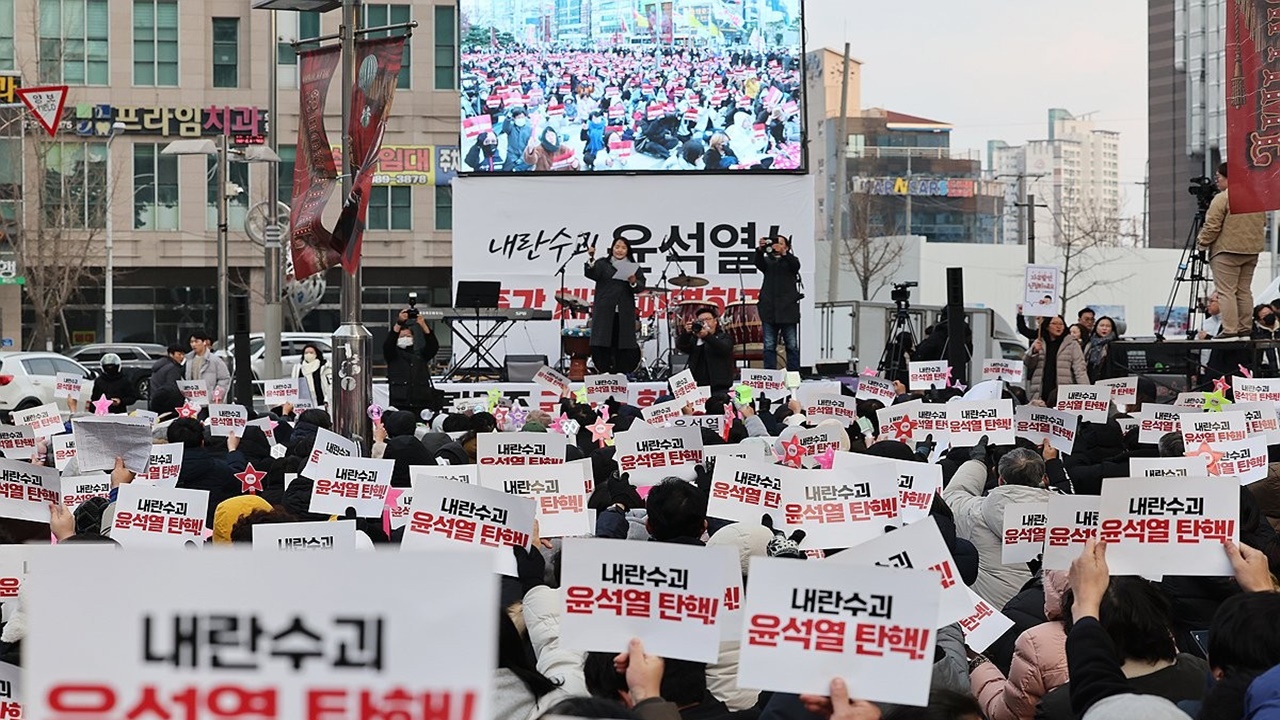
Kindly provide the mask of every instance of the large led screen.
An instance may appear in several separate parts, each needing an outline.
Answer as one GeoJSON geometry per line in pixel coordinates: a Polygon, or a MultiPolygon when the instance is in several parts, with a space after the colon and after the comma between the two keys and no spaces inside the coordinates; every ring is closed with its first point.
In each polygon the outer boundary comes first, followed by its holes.
{"type": "Polygon", "coordinates": [[[459,0],[462,173],[629,172],[800,172],[804,170],[802,0],[459,0]]]}

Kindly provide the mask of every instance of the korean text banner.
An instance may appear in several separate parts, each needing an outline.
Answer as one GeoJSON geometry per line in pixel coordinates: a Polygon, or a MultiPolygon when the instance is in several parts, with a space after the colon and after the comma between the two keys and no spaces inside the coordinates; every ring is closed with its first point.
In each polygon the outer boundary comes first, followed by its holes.
{"type": "Polygon", "coordinates": [[[1230,152],[1225,159],[1231,166],[1230,210],[1234,213],[1249,213],[1280,209],[1280,135],[1276,123],[1276,92],[1280,84],[1280,59],[1275,50],[1275,2],[1265,3],[1258,0],[1240,0],[1227,3],[1226,28],[1226,68],[1232,74],[1226,96],[1227,146],[1230,152]]]}
{"type": "MultiPolygon", "coordinates": [[[[759,332],[755,303],[762,278],[754,263],[754,251],[761,239],[781,233],[792,238],[807,298],[801,301],[802,337],[816,337],[814,226],[814,188],[810,177],[752,175],[748,177],[632,177],[625,183],[626,198],[646,198],[646,202],[623,202],[622,186],[575,177],[546,178],[534,183],[506,177],[482,181],[460,177],[454,184],[455,217],[453,255],[454,281],[501,281],[503,307],[545,309],[558,321],[563,311],[554,300],[561,284],[556,271],[567,262],[565,284],[568,293],[590,304],[594,298],[594,283],[584,276],[586,248],[594,244],[601,258],[615,238],[627,238],[649,284],[656,285],[671,255],[680,265],[671,264],[668,277],[684,272],[709,279],[708,286],[688,289],[678,298],[671,296],[637,298],[639,313],[643,322],[670,308],[710,305],[728,309],[727,327],[759,332]],[[734,200],[726,203],[707,202],[707,192],[734,200]],[[572,198],[573,212],[565,213],[565,198],[572,198]]],[[[538,354],[553,358],[562,355],[559,322],[530,322],[503,342],[507,354],[538,354]]],[[[817,361],[816,343],[802,344],[802,362],[817,361]]],[[[586,318],[569,315],[569,329],[590,327],[586,318]]],[[[658,346],[653,340],[642,345],[646,362],[654,357],[658,346]]],[[[658,323],[657,334],[665,336],[666,324],[658,323]]]]}
{"type": "Polygon", "coordinates": [[[492,601],[498,589],[490,567],[468,554],[436,551],[411,556],[383,553],[331,553],[321,562],[302,562],[294,553],[131,551],[127,554],[68,552],[61,548],[31,557],[26,589],[40,602],[28,616],[32,631],[50,642],[33,644],[25,658],[28,717],[90,716],[120,718],[131,712],[158,717],[214,717],[204,712],[188,714],[185,708],[222,708],[221,717],[347,717],[347,707],[364,707],[366,716],[394,716],[404,706],[451,708],[444,717],[490,716],[486,700],[497,642],[492,601]],[[96,605],[113,619],[104,625],[99,614],[84,612],[84,597],[77,587],[112,587],[96,605]],[[426,578],[449,578],[449,592],[429,592],[426,578]],[[79,637],[101,638],[69,654],[61,649],[79,637]],[[384,592],[387,578],[403,578],[402,592],[384,592]],[[320,713],[318,707],[345,709],[320,713]],[[248,708],[273,708],[270,714],[248,708]]]}
{"type": "Polygon", "coordinates": [[[463,171],[476,173],[724,170],[803,171],[802,0],[706,0],[694,3],[653,0],[605,4],[612,8],[552,13],[549,3],[495,3],[490,0],[460,0],[459,11],[464,18],[460,65],[463,171]]]}

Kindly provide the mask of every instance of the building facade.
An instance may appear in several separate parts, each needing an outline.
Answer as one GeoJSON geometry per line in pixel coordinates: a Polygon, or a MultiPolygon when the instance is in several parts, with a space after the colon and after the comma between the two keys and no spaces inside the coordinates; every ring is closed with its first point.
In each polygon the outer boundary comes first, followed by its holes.
{"type": "MultiPolygon", "coordinates": [[[[237,0],[0,0],[0,67],[25,85],[68,84],[66,111],[54,141],[10,121],[0,140],[0,212],[11,234],[32,226],[38,212],[70,219],[73,229],[92,234],[92,263],[102,275],[108,236],[114,249],[114,340],[172,342],[193,329],[216,327],[216,199],[213,157],[164,155],[162,151],[173,140],[228,135],[230,145],[261,142],[271,124],[277,132],[280,165],[230,162],[229,255],[232,295],[247,297],[252,315],[261,304],[265,253],[244,231],[250,213],[266,213],[268,173],[278,172],[281,202],[288,203],[292,188],[299,108],[297,56],[290,42],[337,33],[340,13],[278,13],[277,38],[271,38],[270,14],[237,0]],[[278,117],[267,117],[270,52],[279,58],[278,117]],[[45,193],[34,192],[34,183],[44,183],[45,193]]],[[[375,180],[363,249],[365,322],[377,331],[414,290],[425,304],[449,304],[452,210],[450,183],[458,159],[457,10],[452,0],[421,1],[362,4],[368,28],[417,20],[418,26],[409,40],[375,180]]],[[[55,345],[103,340],[105,295],[101,285],[81,290],[60,319],[55,345]]],[[[340,271],[330,271],[318,306],[301,319],[301,329],[328,331],[337,324],[340,271]]],[[[18,346],[16,286],[0,286],[0,332],[18,346]]],[[[341,74],[337,74],[326,98],[330,143],[340,144],[341,74]]],[[[325,216],[331,228],[342,201],[333,197],[325,216]]],[[[23,112],[9,107],[8,121],[23,112]]]]}

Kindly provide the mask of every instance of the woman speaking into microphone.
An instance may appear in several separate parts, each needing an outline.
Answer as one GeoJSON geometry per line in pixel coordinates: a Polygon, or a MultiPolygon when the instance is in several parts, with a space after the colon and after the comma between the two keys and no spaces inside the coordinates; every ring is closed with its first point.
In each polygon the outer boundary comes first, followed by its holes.
{"type": "Polygon", "coordinates": [[[631,373],[639,363],[640,353],[636,335],[637,321],[636,293],[644,289],[644,273],[633,256],[629,243],[620,237],[614,241],[609,255],[599,260],[595,258],[596,249],[594,245],[588,247],[588,260],[585,266],[585,276],[597,283],[591,321],[591,345],[592,357],[597,373],[631,373]]]}

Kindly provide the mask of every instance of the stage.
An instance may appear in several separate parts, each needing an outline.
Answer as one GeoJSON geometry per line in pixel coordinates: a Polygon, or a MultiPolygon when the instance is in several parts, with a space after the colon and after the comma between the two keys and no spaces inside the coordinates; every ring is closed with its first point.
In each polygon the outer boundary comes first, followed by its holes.
{"type": "Polygon", "coordinates": [[[1158,394],[1158,400],[1172,402],[1171,394],[1207,387],[1214,377],[1241,375],[1240,366],[1249,367],[1256,377],[1274,377],[1280,340],[1257,340],[1249,338],[1214,340],[1202,340],[1139,338],[1116,339],[1109,347],[1106,378],[1137,376],[1149,378],[1166,391],[1158,394]],[[1269,354],[1271,359],[1268,367],[1262,364],[1269,354]]]}

